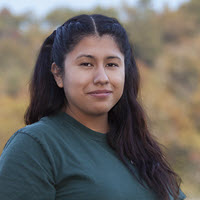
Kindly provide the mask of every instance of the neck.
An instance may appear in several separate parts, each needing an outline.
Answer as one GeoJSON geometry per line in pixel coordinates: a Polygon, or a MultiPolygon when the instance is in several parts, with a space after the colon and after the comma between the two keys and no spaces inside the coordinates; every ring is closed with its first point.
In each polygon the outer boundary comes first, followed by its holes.
{"type": "Polygon", "coordinates": [[[87,115],[80,113],[73,112],[70,108],[66,108],[65,112],[72,117],[78,121],[85,126],[89,128],[94,131],[103,133],[107,133],[109,131],[108,118],[108,113],[100,115],[87,115]]]}

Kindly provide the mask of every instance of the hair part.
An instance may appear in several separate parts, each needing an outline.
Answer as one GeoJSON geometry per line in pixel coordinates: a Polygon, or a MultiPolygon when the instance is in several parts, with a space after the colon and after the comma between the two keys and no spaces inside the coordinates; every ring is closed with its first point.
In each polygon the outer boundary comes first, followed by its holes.
{"type": "Polygon", "coordinates": [[[170,200],[169,193],[174,199],[178,199],[180,183],[180,179],[171,168],[165,158],[158,144],[148,130],[145,113],[137,99],[140,85],[140,77],[139,73],[128,37],[126,32],[122,25],[115,19],[101,15],[93,14],[95,15],[82,15],[76,16],[68,20],[48,37],[45,40],[40,50],[35,66],[30,85],[30,103],[25,114],[25,124],[31,124],[38,121],[43,117],[55,114],[68,104],[63,88],[58,87],[51,72],[51,66],[54,61],[63,73],[64,67],[64,61],[67,55],[84,37],[96,35],[100,37],[107,34],[113,37],[120,50],[123,54],[125,58],[125,84],[123,94],[119,102],[108,112],[108,117],[111,130],[107,135],[108,144],[116,151],[119,157],[131,172],[134,177],[136,178],[133,170],[127,162],[127,160],[132,162],[133,166],[138,170],[140,177],[139,182],[144,186],[143,181],[153,190],[154,190],[160,199],[166,200],[170,200]]]}

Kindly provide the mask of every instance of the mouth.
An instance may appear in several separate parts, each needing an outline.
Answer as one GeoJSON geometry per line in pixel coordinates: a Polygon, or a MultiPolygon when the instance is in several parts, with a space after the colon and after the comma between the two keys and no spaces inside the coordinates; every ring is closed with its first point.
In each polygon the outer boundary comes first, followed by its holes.
{"type": "Polygon", "coordinates": [[[109,96],[112,92],[113,91],[107,90],[95,90],[97,91],[92,91],[88,93],[90,95],[96,97],[101,97],[101,98],[109,96]]]}
{"type": "Polygon", "coordinates": [[[92,91],[87,94],[101,94],[108,93],[112,93],[112,91],[108,90],[94,90],[96,91],[92,91]]]}

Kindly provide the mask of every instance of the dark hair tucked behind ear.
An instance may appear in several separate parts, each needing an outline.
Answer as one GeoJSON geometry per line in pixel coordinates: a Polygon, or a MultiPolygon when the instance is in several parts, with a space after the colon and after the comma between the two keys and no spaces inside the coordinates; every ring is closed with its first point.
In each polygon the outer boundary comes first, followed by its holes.
{"type": "Polygon", "coordinates": [[[111,35],[115,40],[120,50],[125,55],[125,83],[123,95],[119,101],[109,112],[109,122],[111,130],[107,135],[108,144],[118,153],[119,157],[134,175],[134,173],[127,162],[127,159],[131,161],[138,171],[140,176],[139,182],[143,185],[143,180],[153,190],[154,190],[160,199],[165,200],[169,200],[169,193],[174,199],[178,199],[179,189],[179,185],[180,179],[173,171],[165,159],[159,146],[150,134],[146,123],[145,114],[137,99],[140,82],[140,77],[126,32],[119,22],[115,19],[100,15],[81,15],[72,18],[67,21],[55,31],[44,41],[37,59],[30,85],[30,96],[31,94],[30,104],[25,115],[25,120],[26,124],[31,124],[38,121],[42,117],[54,114],[62,109],[67,103],[63,89],[58,87],[50,70],[53,62],[63,71],[63,64],[66,56],[79,42],[84,37],[92,35],[96,35],[101,36],[105,34],[111,35]]]}

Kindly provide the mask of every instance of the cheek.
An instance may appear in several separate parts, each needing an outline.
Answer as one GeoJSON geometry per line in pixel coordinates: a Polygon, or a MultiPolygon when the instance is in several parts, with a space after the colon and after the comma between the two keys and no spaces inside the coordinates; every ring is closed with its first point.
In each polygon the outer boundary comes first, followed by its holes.
{"type": "Polygon", "coordinates": [[[116,87],[120,90],[122,90],[123,93],[123,91],[125,80],[125,75],[123,71],[120,71],[117,75],[116,73],[115,79],[114,77],[113,81],[116,87]]]}
{"type": "Polygon", "coordinates": [[[117,83],[118,83],[118,93],[120,99],[123,94],[125,81],[125,75],[122,71],[120,78],[119,76],[117,83]]]}
{"type": "Polygon", "coordinates": [[[83,95],[84,92],[88,86],[89,82],[87,75],[85,75],[75,72],[77,73],[72,73],[70,74],[69,72],[68,76],[65,76],[64,83],[64,89],[66,96],[66,97],[73,96],[79,96],[83,95]]]}

